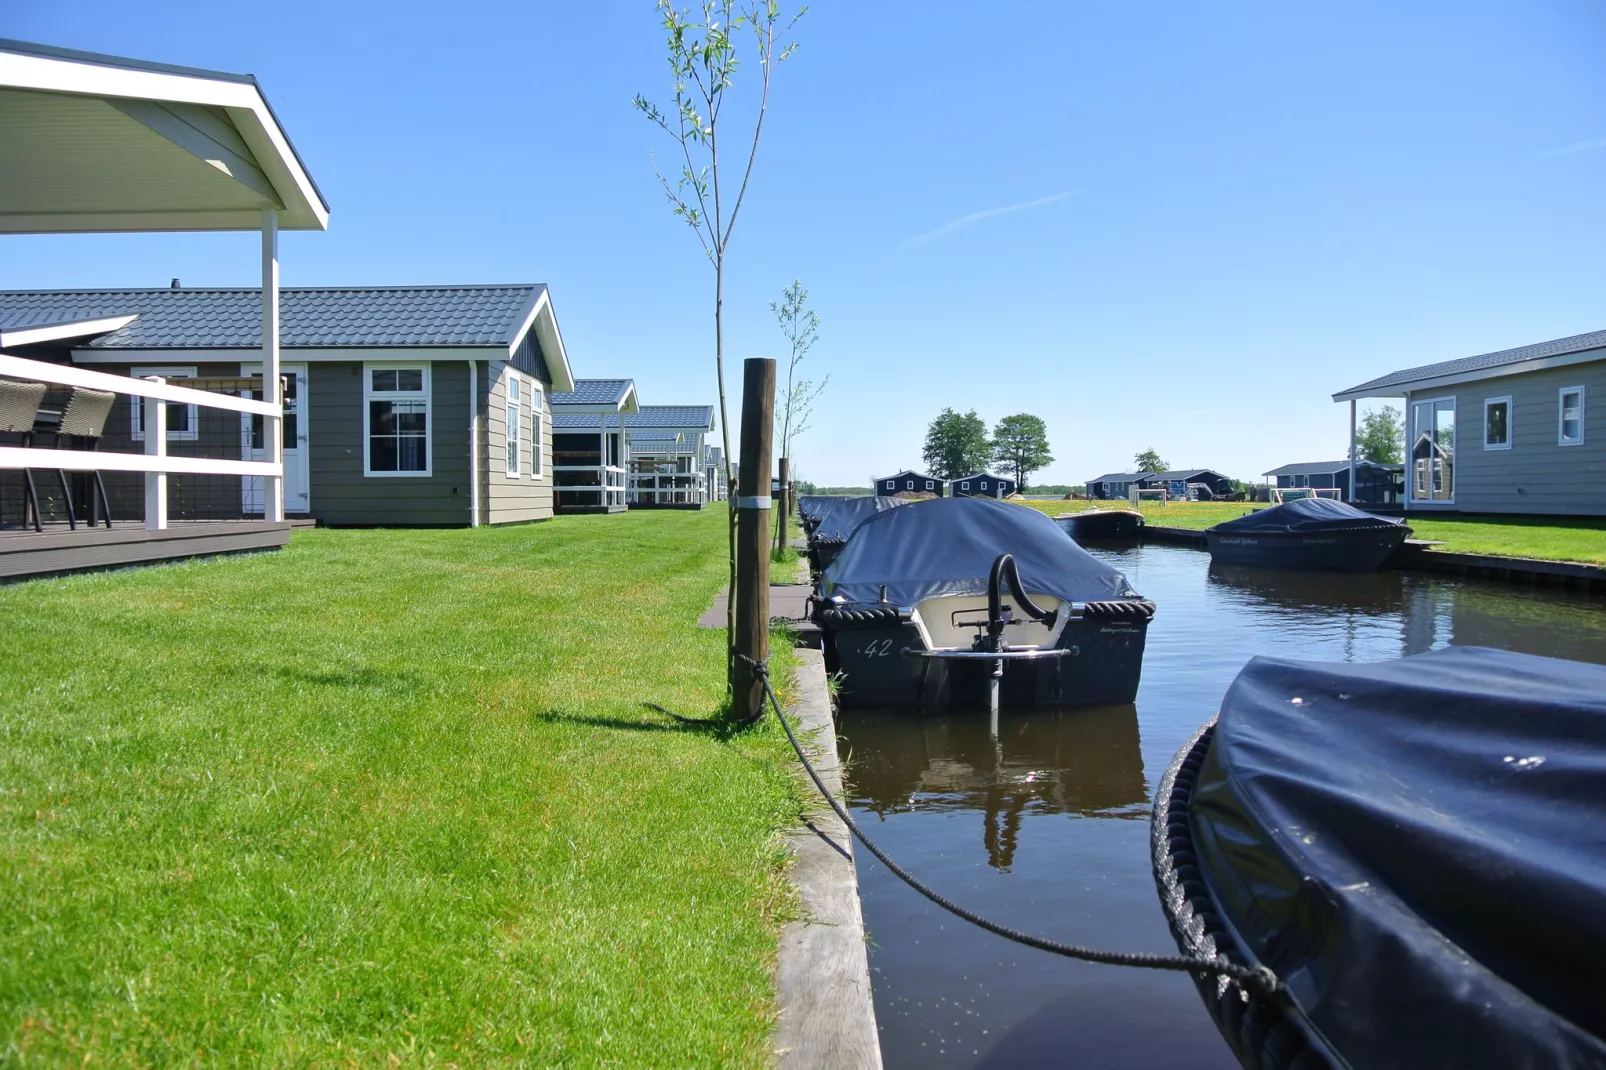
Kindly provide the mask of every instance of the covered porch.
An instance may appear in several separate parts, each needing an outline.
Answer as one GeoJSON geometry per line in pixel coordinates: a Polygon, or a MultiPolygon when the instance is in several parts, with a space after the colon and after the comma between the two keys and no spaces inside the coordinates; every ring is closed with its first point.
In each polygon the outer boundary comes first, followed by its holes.
{"type": "Polygon", "coordinates": [[[554,511],[558,513],[621,513],[627,509],[627,476],[631,454],[631,436],[624,417],[640,411],[634,381],[620,380],[577,380],[573,391],[552,393],[553,434],[554,511]]]}
{"type": "Polygon", "coordinates": [[[0,234],[250,231],[260,233],[261,374],[250,382],[179,385],[157,375],[136,378],[79,367],[71,361],[74,342],[134,326],[139,315],[91,318],[50,308],[8,307],[0,317],[0,475],[0,579],[283,546],[290,531],[284,508],[284,389],[280,371],[279,230],[325,230],[329,211],[253,77],[0,40],[0,213],[0,234]],[[174,515],[170,480],[226,485],[243,519],[200,522],[174,515]],[[98,449],[112,412],[127,412],[139,440],[115,451],[98,449]],[[202,419],[228,426],[227,448],[207,450],[192,446],[202,419]],[[131,521],[121,500],[115,521],[106,487],[131,483],[138,506],[131,521]]]}

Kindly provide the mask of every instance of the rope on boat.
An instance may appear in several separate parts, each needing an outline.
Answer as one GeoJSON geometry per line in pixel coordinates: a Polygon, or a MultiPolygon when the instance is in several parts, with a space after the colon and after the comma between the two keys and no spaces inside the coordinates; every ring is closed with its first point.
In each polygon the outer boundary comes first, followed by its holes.
{"type": "MultiPolygon", "coordinates": [[[[1168,956],[1145,952],[1116,952],[1063,943],[1025,933],[990,920],[948,899],[898,864],[866,835],[839,800],[829,791],[805,753],[784,714],[772,687],[767,662],[755,660],[733,650],[732,656],[748,664],[762,682],[764,692],[791,745],[819,793],[854,836],[896,876],[933,903],[964,920],[1015,943],[1078,960],[1102,964],[1187,973],[1232,980],[1253,993],[1270,995],[1282,989],[1276,975],[1266,966],[1247,966],[1216,958],[1168,956]]],[[[681,717],[656,704],[644,704],[684,723],[696,725],[725,725],[738,723],[716,720],[700,721],[681,717]]],[[[755,714],[738,724],[743,726],[754,723],[763,716],[763,704],[755,714]]]]}

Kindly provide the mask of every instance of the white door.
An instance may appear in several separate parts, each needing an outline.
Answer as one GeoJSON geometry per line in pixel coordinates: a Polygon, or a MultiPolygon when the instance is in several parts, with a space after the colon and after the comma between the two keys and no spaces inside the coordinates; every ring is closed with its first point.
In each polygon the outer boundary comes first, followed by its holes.
{"type": "MultiPolygon", "coordinates": [[[[307,370],[305,364],[281,363],[281,371],[285,391],[282,429],[284,464],[284,505],[286,514],[305,514],[310,512],[310,496],[308,460],[308,437],[304,401],[307,391],[307,370]]],[[[263,417],[241,415],[242,458],[248,460],[266,460],[263,417]]],[[[265,481],[257,477],[247,477],[242,480],[242,512],[248,515],[264,514],[265,510],[265,481]]],[[[242,365],[241,376],[261,375],[261,364],[242,365]]],[[[241,391],[252,397],[261,397],[261,390],[241,391]]]]}

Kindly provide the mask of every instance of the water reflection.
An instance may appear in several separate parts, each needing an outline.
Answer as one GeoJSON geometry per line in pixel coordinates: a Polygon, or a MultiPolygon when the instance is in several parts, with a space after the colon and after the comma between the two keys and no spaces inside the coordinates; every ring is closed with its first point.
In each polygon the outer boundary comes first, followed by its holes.
{"type": "Polygon", "coordinates": [[[1135,706],[1127,705],[1003,716],[998,738],[991,738],[986,717],[963,713],[941,716],[871,711],[854,712],[850,721],[852,803],[881,815],[918,811],[979,811],[982,816],[982,840],[991,867],[1007,871],[1013,864],[1023,817],[1029,813],[1145,819],[1149,811],[1135,706]]]}

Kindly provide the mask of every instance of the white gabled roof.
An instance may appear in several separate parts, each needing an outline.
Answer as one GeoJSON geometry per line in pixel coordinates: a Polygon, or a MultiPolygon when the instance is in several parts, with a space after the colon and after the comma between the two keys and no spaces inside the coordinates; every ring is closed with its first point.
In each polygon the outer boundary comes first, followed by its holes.
{"type": "Polygon", "coordinates": [[[0,233],[256,230],[265,208],[276,208],[282,229],[326,230],[329,210],[253,76],[181,67],[0,39],[0,220],[0,233]]]}

